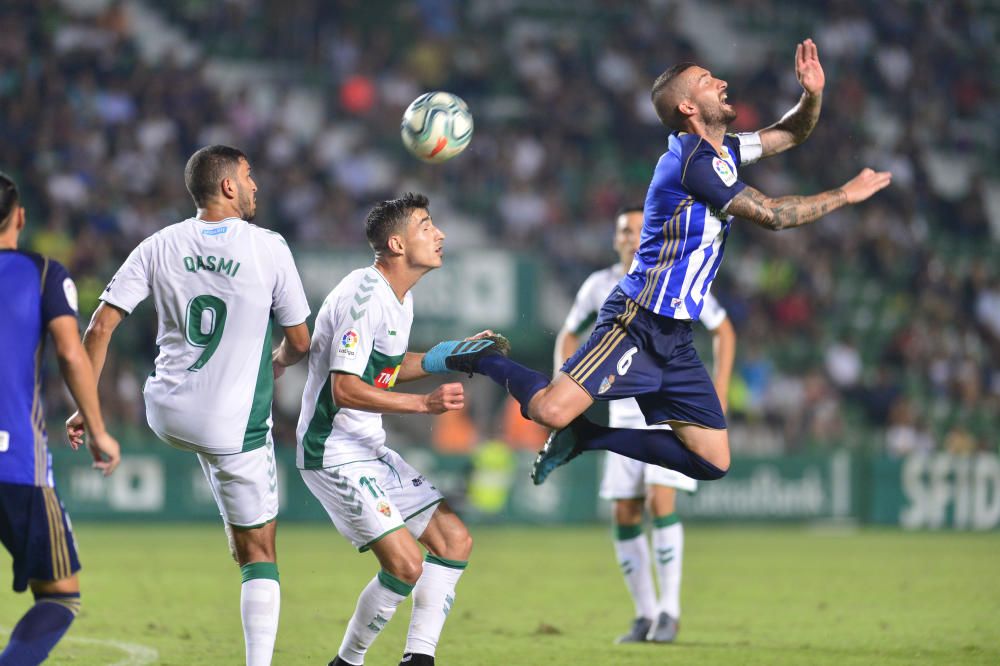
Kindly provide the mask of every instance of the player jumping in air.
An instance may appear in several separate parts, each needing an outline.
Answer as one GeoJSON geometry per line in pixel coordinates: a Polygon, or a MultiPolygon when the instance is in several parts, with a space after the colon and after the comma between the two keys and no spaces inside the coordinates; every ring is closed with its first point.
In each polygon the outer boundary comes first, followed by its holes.
{"type": "Polygon", "coordinates": [[[631,268],[604,304],[590,339],[568,360],[554,381],[487,348],[469,353],[456,341],[443,342],[428,352],[425,367],[435,372],[462,371],[485,374],[507,389],[521,404],[524,415],[554,430],[531,471],[535,484],[543,483],[552,470],[586,450],[608,450],[641,461],[667,467],[699,480],[719,479],[729,470],[730,454],[725,417],[711,381],[692,344],[692,321],[697,319],[722,259],[726,239],[735,215],[774,231],[805,225],[840,207],[863,201],[890,184],[891,174],[866,169],[839,188],[811,196],[769,197],[739,181],[738,168],[796,146],[807,138],[818,120],[825,78],[814,43],[808,39],[796,46],[795,72],[804,91],[799,103],[775,124],[755,132],[729,136],[725,131],[737,114],[728,101],[728,84],[692,62],[668,68],[653,84],[651,98],[660,120],[672,129],[667,150],[656,164],[644,207],[644,223],[640,246],[631,268]],[[670,423],[672,431],[599,427],[580,415],[596,400],[610,400],[635,396],[647,424],[670,423]]]}
{"type": "MultiPolygon", "coordinates": [[[[278,495],[271,429],[271,407],[274,378],[308,354],[308,304],[291,252],[280,235],[249,223],[256,212],[256,188],[246,156],[235,148],[217,145],[195,151],[185,167],[185,183],[197,207],[196,216],[168,227],[145,239],[129,256],[105,289],[84,338],[84,344],[99,379],[113,330],[141,302],[152,294],[158,320],[157,344],[160,352],[143,390],[148,425],[159,438],[172,446],[196,453],[223,518],[233,554],[242,570],[241,613],[248,666],[270,665],[278,623],[280,592],[275,546],[278,495]],[[284,339],[272,353],[271,336],[273,321],[283,328],[284,339]]],[[[83,437],[80,422],[68,423],[71,439],[83,437]]]]}
{"type": "MultiPolygon", "coordinates": [[[[630,631],[617,639],[619,643],[650,641],[666,643],[674,640],[678,631],[680,614],[680,592],[684,538],[682,525],[675,511],[676,490],[696,492],[698,481],[672,470],[644,463],[610,452],[606,456],[600,496],[614,503],[615,553],[637,612],[630,631]],[[642,529],[644,498],[652,515],[653,568],[657,575],[659,591],[657,596],[651,572],[649,547],[642,529]]],[[[581,336],[596,319],[601,306],[631,265],[638,246],[643,223],[642,205],[632,205],[622,209],[615,218],[614,247],[619,256],[618,263],[590,275],[580,288],[555,344],[555,368],[560,368],[579,346],[581,336]]],[[[711,294],[706,294],[699,321],[712,333],[713,342],[714,384],[724,412],[735,352],[736,335],[725,311],[711,294]]],[[[630,428],[669,428],[668,425],[646,426],[644,417],[635,399],[627,398],[609,402],[609,426],[630,428]]]]}
{"type": "Polygon", "coordinates": [[[65,268],[54,260],[17,249],[18,238],[25,225],[25,214],[14,182],[0,172],[0,300],[0,345],[4,351],[0,371],[0,540],[13,558],[13,589],[19,593],[31,588],[35,603],[16,624],[0,657],[0,665],[32,666],[43,662],[71,625],[80,608],[79,562],[73,532],[67,515],[55,489],[41,402],[41,361],[46,332],[52,336],[61,371],[91,433],[88,444],[95,466],[110,475],[120,461],[120,446],[105,430],[92,368],[78,336],[76,287],[65,268]]]}
{"type": "MultiPolygon", "coordinates": [[[[458,383],[443,384],[428,394],[392,392],[394,385],[429,375],[421,366],[424,355],[406,351],[414,312],[411,289],[425,273],[442,265],[444,234],[435,226],[429,214],[427,197],[408,193],[401,198],[382,202],[374,207],[366,220],[366,235],[375,255],[374,265],[349,273],[325,299],[316,319],[307,379],[297,431],[297,461],[303,480],[328,513],[338,531],[361,552],[372,550],[382,568],[363,590],[332,666],[363,664],[367,650],[407,596],[413,594],[413,608],[402,661],[403,666],[432,666],[440,633],[454,601],[456,585],[467,564],[473,543],[469,532],[432,483],[386,445],[381,414],[438,414],[464,407],[463,386],[458,383]],[[428,550],[424,558],[418,542],[428,550]]],[[[471,348],[495,347],[494,341],[476,340],[464,343],[471,348]]]]}

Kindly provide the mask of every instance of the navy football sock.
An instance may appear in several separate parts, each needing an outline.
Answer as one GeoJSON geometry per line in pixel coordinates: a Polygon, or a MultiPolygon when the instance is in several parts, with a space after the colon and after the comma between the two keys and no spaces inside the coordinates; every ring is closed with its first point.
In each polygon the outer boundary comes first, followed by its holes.
{"type": "Polygon", "coordinates": [[[500,354],[492,354],[480,358],[476,364],[475,371],[488,377],[505,388],[521,405],[521,414],[528,419],[527,408],[532,397],[550,383],[550,378],[536,371],[521,365],[500,354]]]}
{"type": "Polygon", "coordinates": [[[41,663],[46,659],[53,648],[66,632],[73,621],[79,608],[80,593],[61,594],[35,595],[36,603],[21,619],[11,633],[9,642],[0,657],[0,666],[33,666],[41,663]]]}
{"type": "Polygon", "coordinates": [[[726,470],[722,470],[686,447],[673,431],[658,429],[651,430],[641,429],[611,428],[592,423],[583,417],[579,417],[586,422],[575,424],[579,448],[585,450],[608,450],[636,460],[672,469],[697,480],[714,480],[726,475],[726,470]]]}

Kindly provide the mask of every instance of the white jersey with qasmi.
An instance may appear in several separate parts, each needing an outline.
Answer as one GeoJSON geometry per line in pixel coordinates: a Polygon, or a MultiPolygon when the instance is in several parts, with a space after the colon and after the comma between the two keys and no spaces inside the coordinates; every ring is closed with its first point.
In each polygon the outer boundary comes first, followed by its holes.
{"type": "Polygon", "coordinates": [[[310,350],[309,369],[297,429],[297,466],[301,469],[322,469],[364,460],[373,460],[387,453],[381,413],[337,407],[333,399],[331,373],[355,374],[366,383],[380,389],[391,390],[395,384],[407,347],[413,316],[412,296],[408,291],[401,303],[384,277],[374,266],[354,271],[344,278],[325,299],[317,315],[310,350]]]}
{"type": "Polygon", "coordinates": [[[144,240],[126,260],[102,294],[101,300],[128,313],[152,293],[158,321],[157,344],[159,348],[154,370],[143,389],[149,426],[158,436],[174,446],[215,455],[238,453],[264,445],[269,437],[273,388],[271,324],[288,327],[304,323],[310,310],[290,251],[282,236],[234,217],[211,223],[192,218],[166,228],[144,240]]]}
{"type": "MultiPolygon", "coordinates": [[[[578,291],[571,309],[567,316],[563,328],[579,337],[594,323],[604,302],[626,273],[620,263],[609,267],[592,273],[584,282],[578,291]]],[[[638,428],[645,427],[645,420],[636,400],[632,397],[618,400],[609,401],[609,423],[614,427],[627,427],[638,428]]],[[[717,329],[727,317],[726,311],[710,293],[706,293],[698,320],[710,331],[717,329]]]]}

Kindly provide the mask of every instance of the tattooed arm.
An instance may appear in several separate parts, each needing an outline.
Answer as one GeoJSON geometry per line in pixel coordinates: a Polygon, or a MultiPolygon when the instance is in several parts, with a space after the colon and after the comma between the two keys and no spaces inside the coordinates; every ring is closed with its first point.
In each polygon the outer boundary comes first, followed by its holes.
{"type": "Polygon", "coordinates": [[[789,196],[772,198],[749,186],[745,188],[731,200],[724,212],[746,219],[772,231],[778,231],[807,224],[845,205],[858,203],[867,199],[891,183],[891,172],[874,172],[866,168],[850,181],[839,188],[811,196],[789,196]]]}
{"type": "Polygon", "coordinates": [[[796,75],[804,90],[801,100],[776,123],[759,131],[762,151],[761,158],[780,153],[805,141],[817,123],[822,105],[822,93],[825,82],[825,76],[818,57],[817,47],[810,38],[797,45],[796,53],[796,75]]]}

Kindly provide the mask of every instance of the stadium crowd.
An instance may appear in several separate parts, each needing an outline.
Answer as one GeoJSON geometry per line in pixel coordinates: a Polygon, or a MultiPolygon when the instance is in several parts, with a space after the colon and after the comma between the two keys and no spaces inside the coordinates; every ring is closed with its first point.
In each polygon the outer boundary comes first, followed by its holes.
{"type": "MultiPolygon", "coordinates": [[[[1000,175],[997,170],[997,16],[968,3],[825,1],[804,5],[786,0],[721,3],[639,3],[422,0],[404,4],[311,0],[105,4],[49,0],[8,0],[0,17],[0,168],[16,178],[28,205],[31,248],[62,261],[77,279],[87,317],[111,272],[141,239],[193,212],[181,175],[187,156],[204,143],[232,143],[250,155],[260,188],[258,218],[297,248],[339,249],[363,247],[362,219],[372,202],[411,186],[430,193],[436,209],[459,210],[475,233],[464,242],[535,251],[571,295],[587,273],[610,262],[611,219],[620,204],[642,197],[665,138],[649,102],[649,84],[668,64],[694,59],[728,80],[741,132],[772,123],[799,94],[791,60],[794,42],[814,36],[829,82],[820,124],[805,146],[740,174],[771,195],[833,188],[865,166],[893,171],[893,187],[863,206],[842,211],[808,229],[773,235],[737,221],[715,291],[741,336],[730,406],[734,423],[776,429],[784,450],[854,444],[889,452],[997,450],[1000,401],[1000,175]],[[424,167],[405,154],[398,139],[399,116],[409,101],[426,89],[448,89],[470,102],[477,130],[467,153],[443,167],[424,167]],[[159,52],[149,48],[150,16],[165,26],[159,52]]],[[[102,386],[111,412],[127,422],[142,423],[141,375],[154,352],[152,323],[124,331],[102,386]]],[[[60,414],[58,381],[49,381],[49,413],[60,414]]],[[[278,414],[286,429],[296,414],[278,414]]]]}

